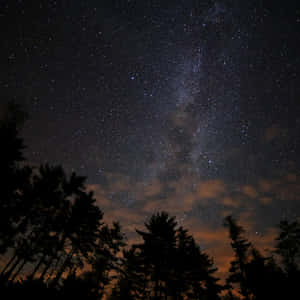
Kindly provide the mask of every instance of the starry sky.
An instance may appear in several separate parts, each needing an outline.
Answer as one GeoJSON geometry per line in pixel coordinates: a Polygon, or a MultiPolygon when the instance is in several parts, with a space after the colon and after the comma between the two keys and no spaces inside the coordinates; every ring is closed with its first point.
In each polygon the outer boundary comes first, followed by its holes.
{"type": "Polygon", "coordinates": [[[179,0],[147,0],[25,1],[5,0],[0,2],[1,45],[0,50],[0,102],[13,100],[22,105],[30,116],[22,132],[26,145],[26,159],[33,164],[46,163],[61,164],[69,171],[73,170],[88,177],[88,185],[95,193],[98,202],[108,220],[119,220],[131,241],[135,241],[134,229],[142,225],[145,219],[154,212],[165,210],[176,216],[180,224],[190,229],[202,246],[213,254],[221,273],[225,272],[231,255],[222,222],[227,214],[235,215],[248,230],[248,236],[263,248],[269,246],[276,233],[275,227],[282,217],[295,218],[300,214],[300,181],[299,177],[300,129],[300,6],[297,1],[179,0]]]}

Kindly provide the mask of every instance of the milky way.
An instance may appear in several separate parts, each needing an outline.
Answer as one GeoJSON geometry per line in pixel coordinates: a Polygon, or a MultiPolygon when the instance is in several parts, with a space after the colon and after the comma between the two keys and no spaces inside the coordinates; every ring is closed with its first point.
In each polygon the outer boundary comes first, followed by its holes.
{"type": "MultiPolygon", "coordinates": [[[[48,162],[62,165],[66,168],[87,176],[89,185],[94,188],[106,214],[118,217],[124,222],[136,224],[134,217],[148,215],[156,210],[167,209],[199,233],[202,225],[218,230],[226,213],[237,215],[254,231],[269,231],[283,215],[299,216],[300,208],[298,199],[299,185],[299,133],[300,128],[299,83],[300,8],[295,4],[265,4],[261,1],[111,1],[92,1],[36,1],[32,6],[24,1],[4,1],[0,4],[2,36],[0,82],[1,96],[4,101],[12,99],[23,105],[30,115],[23,132],[27,146],[26,157],[31,164],[48,162]],[[117,214],[124,208],[126,212],[117,214]]],[[[129,231],[134,229],[124,226],[129,231]]]]}

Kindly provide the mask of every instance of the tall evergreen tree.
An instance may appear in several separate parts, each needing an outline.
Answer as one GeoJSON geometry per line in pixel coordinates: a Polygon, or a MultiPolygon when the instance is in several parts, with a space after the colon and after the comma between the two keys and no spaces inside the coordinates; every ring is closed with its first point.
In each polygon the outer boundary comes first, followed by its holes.
{"type": "Polygon", "coordinates": [[[182,299],[187,296],[190,299],[219,299],[218,295],[222,287],[217,284],[218,279],[214,277],[215,270],[211,259],[204,253],[200,249],[191,235],[190,235],[182,227],[178,227],[174,217],[170,217],[167,213],[162,212],[151,216],[148,222],[145,223],[146,231],[136,230],[143,240],[142,244],[134,244],[128,253],[124,256],[124,274],[120,281],[118,286],[119,292],[123,291],[131,296],[136,296],[142,299],[166,299],[171,296],[174,299],[182,299]],[[136,280],[140,277],[140,281],[136,280]]]}
{"type": "Polygon", "coordinates": [[[23,154],[24,146],[23,140],[20,136],[20,129],[25,119],[25,115],[15,103],[9,103],[6,107],[5,111],[0,120],[0,138],[1,142],[0,151],[0,187],[1,191],[0,202],[0,254],[4,254],[13,244],[16,231],[14,227],[21,217],[20,212],[20,192],[28,180],[28,176],[30,175],[31,169],[27,167],[25,168],[20,165],[24,160],[23,154]]]}
{"type": "Polygon", "coordinates": [[[282,220],[279,225],[280,230],[279,235],[276,239],[275,252],[279,257],[282,265],[285,272],[286,280],[286,284],[285,288],[288,293],[288,297],[293,297],[294,294],[299,294],[298,286],[300,278],[300,270],[299,266],[300,260],[300,223],[296,220],[291,222],[287,220],[282,220]]]}
{"type": "Polygon", "coordinates": [[[243,236],[244,232],[243,228],[237,224],[236,220],[230,216],[225,218],[224,226],[228,228],[231,241],[231,246],[233,250],[235,255],[234,259],[231,263],[231,266],[229,272],[229,276],[226,281],[230,288],[234,283],[239,285],[241,295],[247,300],[250,300],[250,293],[248,285],[247,270],[247,265],[249,261],[249,251],[252,244],[243,236]]]}
{"type": "Polygon", "coordinates": [[[172,258],[174,255],[176,244],[176,226],[177,224],[174,217],[169,217],[168,213],[162,212],[152,216],[149,221],[145,223],[146,231],[141,231],[137,230],[137,233],[142,237],[143,241],[138,247],[144,260],[144,263],[150,273],[150,279],[153,285],[154,294],[154,298],[160,298],[165,291],[169,273],[172,263],[172,258]]]}
{"type": "Polygon", "coordinates": [[[286,272],[289,273],[299,270],[300,256],[300,225],[298,221],[289,222],[288,220],[282,220],[279,225],[280,231],[279,235],[276,239],[276,243],[275,247],[276,249],[276,253],[280,256],[281,260],[286,272]]]}
{"type": "Polygon", "coordinates": [[[286,286],[286,279],[281,268],[277,264],[272,256],[270,257],[264,257],[259,251],[252,247],[251,252],[251,258],[249,262],[246,267],[247,273],[247,285],[253,296],[253,299],[259,300],[270,299],[284,299],[286,296],[286,292],[284,287],[286,286]]]}

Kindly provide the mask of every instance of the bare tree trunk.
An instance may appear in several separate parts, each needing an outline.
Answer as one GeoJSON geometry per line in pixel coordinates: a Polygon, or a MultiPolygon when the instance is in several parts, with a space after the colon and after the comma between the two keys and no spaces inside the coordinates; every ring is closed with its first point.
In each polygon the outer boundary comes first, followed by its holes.
{"type": "Polygon", "coordinates": [[[8,268],[16,258],[17,256],[16,251],[9,261],[5,266],[1,272],[0,276],[1,276],[5,273],[8,268]]]}
{"type": "Polygon", "coordinates": [[[72,258],[74,253],[75,249],[73,249],[68,253],[67,257],[64,262],[57,274],[55,278],[53,280],[51,284],[52,287],[55,287],[60,279],[62,275],[72,258]]]}
{"type": "MultiPolygon", "coordinates": [[[[17,256],[16,250],[15,253],[11,260],[8,263],[5,267],[1,274],[7,280],[8,280],[14,271],[15,269],[23,259],[19,257],[18,258],[7,272],[5,272],[9,266],[14,261],[17,256]]],[[[32,240],[30,245],[31,246],[27,248],[32,248],[33,242],[32,240]]],[[[32,236],[33,234],[33,230],[29,235],[29,237],[28,238],[32,236]]],[[[22,246],[19,247],[22,249],[22,246]]],[[[26,261],[25,259],[25,263],[26,265],[26,261]]]]}
{"type": "MultiPolygon", "coordinates": [[[[63,232],[63,235],[61,240],[58,246],[57,247],[56,246],[55,253],[52,257],[52,259],[50,259],[50,263],[46,265],[46,266],[39,279],[39,280],[43,280],[44,282],[44,278],[52,263],[54,259],[54,255],[56,255],[58,253],[59,249],[64,247],[65,242],[67,238],[67,236],[65,232],[63,232]]],[[[60,259],[59,257],[58,262],[60,259]]]]}
{"type": "MultiPolygon", "coordinates": [[[[44,281],[44,278],[52,263],[54,259],[54,255],[51,260],[50,258],[50,261],[46,266],[43,271],[39,279],[40,280],[44,281]]],[[[58,246],[56,247],[55,254],[57,254],[60,248],[63,248],[67,237],[65,232],[64,231],[62,238],[62,239],[58,246]]]]}
{"type": "Polygon", "coordinates": [[[14,281],[15,279],[19,274],[27,262],[24,258],[24,261],[23,262],[15,273],[12,278],[11,281],[14,281]]]}
{"type": "Polygon", "coordinates": [[[29,278],[33,279],[36,273],[44,261],[46,254],[43,254],[43,255],[39,262],[36,266],[33,271],[29,276],[29,278]]]}
{"type": "Polygon", "coordinates": [[[15,269],[19,264],[21,262],[22,258],[19,257],[16,261],[12,266],[3,276],[5,280],[8,280],[15,269]]]}
{"type": "Polygon", "coordinates": [[[56,271],[59,265],[60,259],[61,261],[62,256],[60,256],[60,258],[59,256],[55,265],[52,269],[47,280],[47,284],[50,282],[51,278],[55,271],[55,269],[56,271]]]}
{"type": "Polygon", "coordinates": [[[54,260],[54,257],[52,257],[46,265],[44,269],[39,278],[40,281],[44,281],[44,278],[47,272],[52,264],[54,260]]]}

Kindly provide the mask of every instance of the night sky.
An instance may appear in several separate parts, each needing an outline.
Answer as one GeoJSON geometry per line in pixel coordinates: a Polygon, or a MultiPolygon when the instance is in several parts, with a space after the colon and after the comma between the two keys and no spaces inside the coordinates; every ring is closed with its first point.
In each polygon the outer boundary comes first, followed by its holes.
{"type": "Polygon", "coordinates": [[[134,231],[154,212],[165,210],[178,218],[179,222],[192,231],[202,247],[214,254],[221,273],[227,265],[230,254],[229,244],[222,223],[227,214],[235,215],[247,229],[249,237],[262,247],[268,246],[276,233],[275,227],[283,217],[294,218],[300,215],[300,181],[299,176],[300,154],[300,4],[295,1],[201,1],[194,0],[62,1],[7,1],[0,1],[1,44],[0,49],[0,101],[14,100],[25,108],[29,116],[22,133],[27,147],[25,155],[30,164],[46,163],[61,164],[69,171],[73,170],[88,177],[89,188],[94,190],[99,204],[108,220],[119,220],[130,241],[135,239],[134,231]]]}

